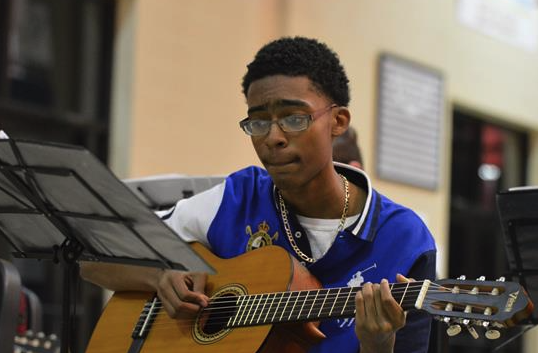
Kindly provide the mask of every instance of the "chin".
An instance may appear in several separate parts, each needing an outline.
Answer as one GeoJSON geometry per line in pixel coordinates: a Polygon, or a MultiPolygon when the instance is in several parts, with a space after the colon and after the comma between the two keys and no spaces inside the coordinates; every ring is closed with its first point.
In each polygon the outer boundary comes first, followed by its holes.
{"type": "Polygon", "coordinates": [[[277,188],[282,191],[287,190],[292,190],[297,188],[298,186],[298,181],[296,177],[296,175],[290,175],[292,174],[285,175],[279,174],[277,175],[271,175],[273,181],[277,188]]]}

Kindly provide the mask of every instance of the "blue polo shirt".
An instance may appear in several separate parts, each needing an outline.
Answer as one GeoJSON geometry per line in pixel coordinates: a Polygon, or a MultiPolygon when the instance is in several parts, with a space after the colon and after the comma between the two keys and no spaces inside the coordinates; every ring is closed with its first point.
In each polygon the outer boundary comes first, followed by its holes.
{"type": "MultiPolygon", "coordinates": [[[[325,288],[359,286],[367,282],[378,283],[384,278],[395,283],[397,273],[416,279],[434,279],[435,269],[435,245],[432,235],[419,217],[411,210],[390,200],[373,189],[367,175],[354,167],[335,163],[335,168],[351,182],[367,192],[366,204],[359,217],[336,235],[332,244],[324,254],[312,264],[304,264],[325,288]]],[[[208,245],[218,257],[231,258],[265,245],[276,245],[287,249],[290,254],[297,256],[287,239],[275,193],[275,187],[268,173],[260,167],[249,167],[229,175],[219,192],[209,192],[213,197],[221,199],[212,204],[217,206],[203,214],[199,222],[191,220],[201,211],[194,212],[192,207],[202,203],[196,197],[180,201],[168,222],[184,240],[197,240],[208,245]],[[189,214],[188,222],[185,215],[181,216],[182,210],[189,214]]],[[[343,353],[360,351],[360,346],[354,331],[354,318],[322,321],[320,329],[328,337],[308,352],[336,352],[343,353]]],[[[427,314],[412,311],[407,315],[406,326],[398,331],[395,352],[426,352],[428,348],[430,320],[427,314]]],[[[310,254],[308,229],[304,229],[294,215],[290,213],[289,220],[292,233],[303,252],[310,254]]],[[[208,204],[207,195],[204,203],[208,204]]]]}

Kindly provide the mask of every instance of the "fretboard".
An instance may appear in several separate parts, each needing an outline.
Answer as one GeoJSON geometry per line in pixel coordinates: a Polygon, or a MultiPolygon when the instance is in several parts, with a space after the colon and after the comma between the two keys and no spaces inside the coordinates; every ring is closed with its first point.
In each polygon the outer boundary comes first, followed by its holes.
{"type": "MultiPolygon", "coordinates": [[[[218,305],[229,313],[233,312],[233,315],[228,315],[227,327],[237,327],[289,322],[310,321],[317,321],[322,319],[351,317],[355,315],[355,297],[358,291],[362,290],[362,287],[344,287],[337,288],[301,291],[293,291],[239,296],[232,299],[228,296],[226,305],[218,305]]],[[[391,292],[396,301],[406,310],[414,308],[420,300],[421,294],[427,289],[426,282],[399,283],[391,284],[391,292]]],[[[217,306],[212,309],[218,311],[217,306]]]]}

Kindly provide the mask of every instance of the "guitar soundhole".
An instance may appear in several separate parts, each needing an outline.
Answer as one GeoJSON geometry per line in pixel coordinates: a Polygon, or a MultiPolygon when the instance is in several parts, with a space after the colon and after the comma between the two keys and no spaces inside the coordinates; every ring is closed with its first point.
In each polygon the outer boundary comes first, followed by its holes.
{"type": "Polygon", "coordinates": [[[201,317],[202,331],[209,335],[213,335],[226,328],[226,325],[231,317],[235,314],[235,309],[231,307],[230,303],[233,303],[236,295],[229,293],[217,298],[216,297],[205,310],[201,317]]]}
{"type": "Polygon", "coordinates": [[[231,330],[227,325],[230,318],[233,317],[236,311],[235,307],[236,297],[242,295],[246,295],[247,291],[242,285],[236,284],[232,284],[218,290],[212,297],[209,306],[202,310],[193,327],[193,336],[194,340],[201,344],[211,344],[225,337],[231,330]]]}

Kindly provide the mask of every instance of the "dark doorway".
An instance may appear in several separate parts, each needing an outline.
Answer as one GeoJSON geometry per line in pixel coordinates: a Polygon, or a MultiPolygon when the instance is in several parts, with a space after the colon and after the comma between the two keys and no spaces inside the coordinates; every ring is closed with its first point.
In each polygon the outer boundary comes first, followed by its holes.
{"type": "MultiPolygon", "coordinates": [[[[449,277],[454,279],[464,274],[467,279],[474,280],[483,275],[488,280],[494,280],[508,273],[507,261],[502,230],[496,207],[495,197],[497,192],[511,187],[525,185],[527,165],[528,137],[523,130],[494,123],[492,117],[478,114],[456,107],[453,117],[453,126],[450,213],[450,228],[449,277]]],[[[464,327],[461,334],[448,339],[449,352],[466,353],[466,352],[481,353],[491,352],[518,333],[518,328],[501,331],[501,338],[493,341],[484,338],[484,330],[477,330],[481,337],[474,340],[464,327]]],[[[496,351],[496,353],[521,352],[522,348],[521,339],[517,338],[496,351]]]]}
{"type": "MultiPolygon", "coordinates": [[[[4,130],[10,138],[57,142],[83,146],[97,156],[102,162],[107,163],[108,150],[110,94],[115,13],[115,2],[107,0],[0,0],[0,130],[4,130]]],[[[12,260],[19,270],[25,289],[30,291],[36,299],[27,307],[36,309],[21,310],[21,331],[31,328],[60,336],[62,324],[63,278],[61,267],[49,261],[12,259],[7,243],[0,236],[0,257],[12,260]]],[[[102,289],[80,280],[76,289],[77,305],[71,335],[71,353],[82,353],[101,311],[103,300],[102,289]]]]}

